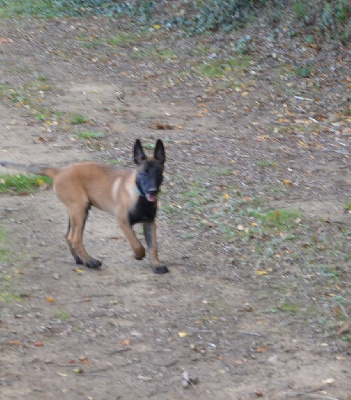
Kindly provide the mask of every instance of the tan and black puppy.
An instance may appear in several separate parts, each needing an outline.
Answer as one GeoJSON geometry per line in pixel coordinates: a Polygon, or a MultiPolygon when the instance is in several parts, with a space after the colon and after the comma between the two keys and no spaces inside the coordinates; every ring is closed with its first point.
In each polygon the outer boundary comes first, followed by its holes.
{"type": "Polygon", "coordinates": [[[101,261],[93,258],[87,253],[83,245],[82,239],[84,227],[90,207],[94,206],[116,216],[123,231],[132,246],[136,259],[141,260],[145,255],[145,249],[133,231],[132,226],[137,223],[142,223],[145,237],[151,260],[153,272],[161,274],[168,272],[168,268],[160,265],[157,253],[156,228],[155,219],[157,211],[157,195],[162,184],[165,159],[165,150],[161,140],[157,140],[153,158],[146,157],[139,138],[134,144],[134,159],[136,166],[136,170],[126,170],[91,162],[76,163],[60,168],[29,166],[8,162],[0,162],[0,165],[10,168],[25,170],[34,174],[47,176],[53,179],[53,188],[56,194],[66,207],[69,215],[69,225],[66,237],[69,248],[77,264],[83,264],[90,268],[97,268],[101,267],[101,261]]]}

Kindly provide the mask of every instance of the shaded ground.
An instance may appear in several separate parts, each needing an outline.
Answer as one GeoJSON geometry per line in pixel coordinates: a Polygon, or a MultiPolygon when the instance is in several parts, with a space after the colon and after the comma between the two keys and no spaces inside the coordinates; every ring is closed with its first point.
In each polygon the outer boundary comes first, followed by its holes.
{"type": "Polygon", "coordinates": [[[210,399],[250,399],[263,396],[268,399],[350,399],[350,338],[347,325],[350,320],[350,214],[345,209],[350,201],[350,94],[351,82],[349,49],[305,45],[280,38],[270,41],[267,28],[251,28],[252,51],[240,56],[232,50],[237,37],[219,35],[185,38],[156,31],[125,34],[115,21],[94,18],[90,20],[20,21],[0,22],[2,160],[61,165],[76,160],[93,160],[130,166],[133,140],[140,137],[149,150],[157,137],[167,144],[167,168],[158,224],[160,258],[172,271],[164,276],[153,276],[147,261],[136,262],[117,224],[109,216],[94,209],[86,227],[86,248],[104,261],[101,271],[77,270],[63,242],[67,213],[51,191],[43,190],[29,196],[1,195],[0,200],[2,227],[0,348],[1,352],[0,399],[7,399],[210,399]],[[79,132],[105,132],[100,139],[80,139],[79,132]],[[185,387],[181,384],[184,371],[199,383],[185,387]],[[307,62],[311,66],[307,78],[300,68],[307,62]]]}

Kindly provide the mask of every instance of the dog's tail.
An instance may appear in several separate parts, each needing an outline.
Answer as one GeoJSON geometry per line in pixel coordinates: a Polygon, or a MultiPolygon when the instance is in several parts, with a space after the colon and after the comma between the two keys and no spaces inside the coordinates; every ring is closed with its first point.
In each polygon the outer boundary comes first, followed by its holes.
{"type": "Polygon", "coordinates": [[[4,161],[0,161],[0,165],[7,168],[26,172],[31,173],[36,175],[40,175],[47,176],[53,179],[59,172],[61,170],[58,168],[53,168],[44,166],[36,165],[27,165],[19,163],[15,163],[4,161]]]}

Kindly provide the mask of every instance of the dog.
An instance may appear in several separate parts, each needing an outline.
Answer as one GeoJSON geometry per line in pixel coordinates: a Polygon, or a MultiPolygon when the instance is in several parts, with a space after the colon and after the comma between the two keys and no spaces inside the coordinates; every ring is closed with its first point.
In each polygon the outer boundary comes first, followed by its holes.
{"type": "Polygon", "coordinates": [[[79,162],[60,168],[43,167],[36,165],[27,166],[9,162],[0,162],[1,166],[23,170],[38,175],[43,175],[52,178],[54,191],[66,208],[69,215],[68,231],[65,237],[76,264],[82,264],[89,268],[98,268],[102,265],[101,261],[90,256],[85,250],[82,240],[85,223],[91,206],[107,212],[115,216],[119,223],[134,252],[135,259],[140,260],[145,257],[145,249],[135,234],[132,228],[134,224],[143,223],[143,230],[154,273],[159,274],[168,273],[168,268],[160,264],[157,251],[156,230],[157,198],[163,179],[163,172],[166,159],[164,144],[160,139],[157,139],[153,157],[147,157],[143,149],[141,142],[138,138],[134,145],[134,161],[137,167],[132,171],[93,162],[79,162]]]}

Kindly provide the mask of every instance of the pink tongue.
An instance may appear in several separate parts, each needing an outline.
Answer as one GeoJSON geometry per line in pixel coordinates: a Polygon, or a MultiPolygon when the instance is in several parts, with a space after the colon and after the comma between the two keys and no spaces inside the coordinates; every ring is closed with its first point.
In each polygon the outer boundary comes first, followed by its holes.
{"type": "Polygon", "coordinates": [[[146,197],[149,202],[155,202],[157,198],[157,197],[156,195],[146,194],[146,197]]]}

